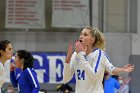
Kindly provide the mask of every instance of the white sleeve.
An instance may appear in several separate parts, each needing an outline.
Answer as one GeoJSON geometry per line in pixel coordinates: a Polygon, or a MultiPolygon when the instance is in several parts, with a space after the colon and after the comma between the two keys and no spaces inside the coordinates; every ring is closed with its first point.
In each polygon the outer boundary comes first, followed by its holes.
{"type": "Polygon", "coordinates": [[[4,75],[4,71],[2,66],[1,65],[0,63],[0,88],[1,88],[5,80],[4,75]]]}
{"type": "Polygon", "coordinates": [[[74,52],[71,58],[71,59],[70,63],[66,63],[64,64],[63,77],[63,83],[65,83],[69,82],[72,78],[74,74],[74,61],[75,63],[77,53],[75,52],[74,52]]]}
{"type": "Polygon", "coordinates": [[[111,75],[114,68],[115,70],[115,68],[110,61],[109,58],[105,52],[104,55],[104,59],[103,63],[102,63],[107,71],[108,71],[111,75]]]}
{"type": "Polygon", "coordinates": [[[4,78],[1,72],[3,71],[0,71],[0,88],[1,88],[4,82],[4,78]]]}

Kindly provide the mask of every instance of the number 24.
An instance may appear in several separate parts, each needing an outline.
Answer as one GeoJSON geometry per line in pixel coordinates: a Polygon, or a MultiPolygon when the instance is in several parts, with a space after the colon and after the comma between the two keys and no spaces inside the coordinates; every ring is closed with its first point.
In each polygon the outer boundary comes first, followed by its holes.
{"type": "Polygon", "coordinates": [[[85,70],[80,71],[82,70],[77,70],[77,72],[78,80],[82,80],[81,79],[85,80],[85,70]]]}

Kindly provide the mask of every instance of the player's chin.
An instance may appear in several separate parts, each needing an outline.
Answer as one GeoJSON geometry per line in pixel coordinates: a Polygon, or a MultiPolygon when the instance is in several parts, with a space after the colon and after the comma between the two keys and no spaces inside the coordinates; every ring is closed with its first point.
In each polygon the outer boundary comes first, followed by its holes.
{"type": "Polygon", "coordinates": [[[8,60],[12,58],[12,55],[9,55],[8,58],[8,60]]]}

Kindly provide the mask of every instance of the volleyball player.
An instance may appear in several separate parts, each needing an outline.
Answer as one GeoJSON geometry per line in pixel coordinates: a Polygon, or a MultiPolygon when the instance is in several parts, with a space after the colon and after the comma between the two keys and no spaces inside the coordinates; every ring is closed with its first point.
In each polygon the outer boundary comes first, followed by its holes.
{"type": "Polygon", "coordinates": [[[76,84],[75,93],[104,93],[103,88],[102,82],[105,70],[112,74],[118,74],[122,72],[129,72],[133,71],[134,67],[134,65],[128,64],[121,68],[122,67],[115,67],[110,63],[109,58],[105,52],[104,53],[105,45],[104,47],[105,42],[103,34],[96,28],[95,28],[88,27],[83,29],[80,35],[79,40],[76,41],[74,47],[75,47],[75,51],[73,54],[73,48],[72,43],[69,43],[68,51],[64,67],[63,75],[63,79],[64,83],[69,82],[74,74],[75,73],[76,80],[76,84]]]}
{"type": "Polygon", "coordinates": [[[19,93],[38,93],[40,89],[40,87],[37,77],[36,73],[33,68],[34,60],[33,56],[28,52],[24,50],[18,50],[15,56],[15,65],[17,66],[14,66],[14,63],[11,63],[10,68],[10,79],[12,83],[13,87],[18,87],[19,91],[19,93]]]}
{"type": "Polygon", "coordinates": [[[7,40],[2,40],[4,41],[0,41],[0,93],[1,93],[1,88],[5,80],[5,73],[4,64],[7,60],[11,59],[13,54],[13,50],[11,42],[7,40]]]}

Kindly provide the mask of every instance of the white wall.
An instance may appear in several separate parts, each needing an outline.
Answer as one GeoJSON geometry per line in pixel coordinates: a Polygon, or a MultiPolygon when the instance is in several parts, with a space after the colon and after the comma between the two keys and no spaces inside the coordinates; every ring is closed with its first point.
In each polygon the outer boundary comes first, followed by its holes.
{"type": "Polygon", "coordinates": [[[57,52],[66,52],[67,50],[69,40],[70,41],[74,42],[74,41],[79,38],[78,37],[79,33],[71,32],[43,32],[39,31],[33,32],[17,32],[13,31],[9,32],[0,32],[0,40],[7,39],[11,41],[16,52],[16,50],[24,49],[30,51],[34,51],[38,52],[36,51],[57,52]]]}
{"type": "Polygon", "coordinates": [[[106,49],[107,47],[107,52],[109,55],[112,63],[116,66],[123,66],[129,62],[129,57],[131,54],[131,35],[127,34],[123,34],[117,33],[119,34],[115,33],[108,33],[104,34],[106,35],[106,40],[107,44],[106,49]]]}
{"type": "Polygon", "coordinates": [[[137,0],[138,4],[137,2],[138,6],[137,12],[138,10],[137,17],[138,17],[137,20],[137,31],[138,33],[133,35],[132,38],[132,54],[135,55],[140,55],[140,0],[137,0]]]}
{"type": "MultiPolygon", "coordinates": [[[[106,40],[107,46],[106,44],[107,51],[106,51],[110,58],[111,62],[114,66],[121,67],[122,67],[127,64],[129,63],[129,58],[131,54],[131,35],[127,34],[115,33],[107,33],[105,34],[106,38],[106,40]]],[[[128,75],[128,73],[122,73],[121,76],[127,77],[128,75]]]]}
{"type": "Polygon", "coordinates": [[[138,14],[137,12],[138,16],[137,14],[138,19],[137,24],[138,34],[140,34],[140,0],[137,0],[138,4],[138,10],[137,8],[138,14]]]}
{"type": "Polygon", "coordinates": [[[139,32],[139,34],[134,34],[132,37],[132,55],[140,55],[140,29],[138,30],[139,32]]]}

